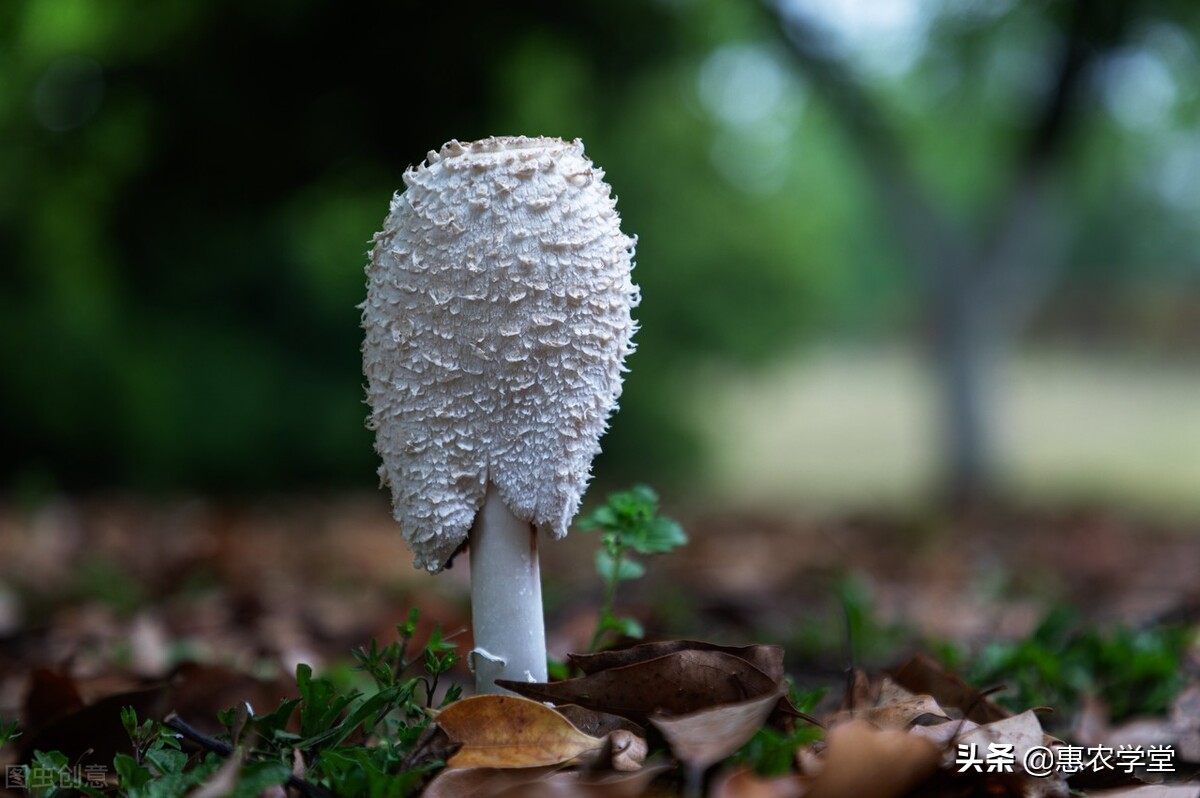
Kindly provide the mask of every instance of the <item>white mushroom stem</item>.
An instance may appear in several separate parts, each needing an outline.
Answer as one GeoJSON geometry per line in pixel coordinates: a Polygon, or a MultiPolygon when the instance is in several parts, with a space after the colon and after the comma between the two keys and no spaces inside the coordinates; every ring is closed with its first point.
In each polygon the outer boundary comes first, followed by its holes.
{"type": "Polygon", "coordinates": [[[547,682],[546,648],[536,532],[531,524],[516,518],[501,498],[497,489],[489,481],[485,501],[469,533],[472,604],[472,623],[475,647],[470,654],[478,694],[508,692],[494,685],[497,679],[547,682]]]}

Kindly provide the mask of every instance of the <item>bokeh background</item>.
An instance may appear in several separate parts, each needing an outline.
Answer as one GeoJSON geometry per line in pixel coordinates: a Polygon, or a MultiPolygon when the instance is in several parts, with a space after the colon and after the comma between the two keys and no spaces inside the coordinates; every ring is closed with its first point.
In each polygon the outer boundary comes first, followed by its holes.
{"type": "Polygon", "coordinates": [[[1048,503],[1088,502],[1195,516],[1200,505],[1200,6],[1185,0],[579,0],[575,2],[337,3],[326,0],[160,0],[8,0],[0,6],[0,478],[5,498],[30,507],[57,495],[129,489],[153,496],[372,490],[376,463],[364,420],[357,303],[363,298],[365,253],[405,169],[448,140],[507,134],[579,136],[614,188],[627,230],[636,234],[641,329],[624,399],[596,468],[602,484],[649,480],[678,502],[813,508],[907,507],[1001,496],[1048,503]]]}
{"type": "MultiPolygon", "coordinates": [[[[1065,729],[1085,693],[1114,699],[1114,715],[1167,712],[1166,696],[1200,673],[1200,533],[1200,4],[1190,0],[466,0],[448,4],[307,0],[0,0],[0,721],[20,719],[31,747],[62,748],[36,686],[48,673],[77,686],[85,701],[183,678],[175,707],[197,724],[255,694],[250,673],[290,690],[299,662],[356,685],[349,652],[373,639],[386,644],[416,606],[425,636],[435,624],[469,651],[468,563],[434,576],[415,570],[377,479],[359,356],[367,251],[406,169],[449,140],[516,134],[579,137],[614,189],[626,232],[637,234],[638,346],[584,509],[632,483],[650,483],[692,539],[677,553],[645,558],[646,577],[622,583],[615,607],[654,639],[694,637],[733,645],[780,643],[798,685],[840,691],[848,664],[882,668],[921,650],[979,686],[1017,678],[1014,706],[1053,706],[1065,729]],[[1137,703],[1138,685],[1151,685],[1159,703],[1137,703]],[[1097,650],[1095,628],[1117,642],[1097,650]]],[[[599,535],[580,531],[540,549],[550,655],[588,650],[605,590],[594,564],[599,535]]],[[[84,730],[80,752],[114,735],[84,730]]]]}

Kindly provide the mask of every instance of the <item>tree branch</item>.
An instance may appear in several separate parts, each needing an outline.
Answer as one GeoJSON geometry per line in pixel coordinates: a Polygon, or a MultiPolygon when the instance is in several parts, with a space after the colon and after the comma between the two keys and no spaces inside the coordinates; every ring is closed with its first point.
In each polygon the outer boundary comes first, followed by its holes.
{"type": "Polygon", "coordinates": [[[886,220],[916,268],[925,272],[926,279],[936,279],[936,272],[964,259],[967,248],[952,225],[943,217],[908,167],[899,139],[849,65],[832,50],[816,24],[797,13],[789,13],[775,0],[760,0],[762,5],[776,20],[795,62],[808,77],[810,86],[819,94],[847,135],[848,142],[857,151],[884,207],[886,220]]]}
{"type": "Polygon", "coordinates": [[[1000,309],[991,323],[1012,329],[1019,328],[1048,292],[1055,276],[1062,236],[1056,234],[1063,222],[1051,205],[1051,184],[1071,136],[1077,129],[1081,115],[1077,105],[1088,75],[1098,58],[1120,42],[1128,25],[1128,2],[1124,0],[1099,4],[1076,0],[1071,5],[1067,36],[1046,101],[1031,115],[1034,120],[1009,172],[1014,176],[995,216],[996,224],[978,245],[976,291],[999,301],[1000,309]]]}
{"type": "MultiPolygon", "coordinates": [[[[229,757],[234,751],[232,746],[216,738],[210,736],[189,725],[177,715],[173,714],[163,721],[163,725],[177,732],[182,736],[206,749],[214,752],[223,757],[229,757]]],[[[303,780],[294,775],[289,774],[286,784],[295,789],[308,798],[338,798],[334,794],[318,786],[303,780]]]]}

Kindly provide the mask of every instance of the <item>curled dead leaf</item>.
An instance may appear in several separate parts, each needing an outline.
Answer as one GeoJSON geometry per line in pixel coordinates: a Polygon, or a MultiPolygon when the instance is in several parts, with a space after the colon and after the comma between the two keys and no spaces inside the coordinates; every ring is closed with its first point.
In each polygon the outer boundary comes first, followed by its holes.
{"type": "Polygon", "coordinates": [[[674,716],[651,716],[650,721],[663,734],[675,756],[692,767],[704,770],[728,756],[748,741],[763,724],[775,706],[781,691],[776,691],[746,701],[709,707],[689,714],[674,716]]]}
{"type": "Polygon", "coordinates": [[[942,708],[956,708],[965,717],[979,724],[986,724],[1008,717],[1012,714],[989,699],[986,693],[968,684],[959,677],[946,671],[928,656],[916,655],[892,672],[891,676],[895,683],[913,693],[931,695],[942,708]]]}
{"type": "Polygon", "coordinates": [[[451,705],[437,715],[436,722],[452,741],[462,746],[447,762],[447,768],[525,768],[559,764],[570,761],[584,752],[600,748],[602,741],[578,730],[557,711],[537,702],[515,696],[497,695],[484,695],[461,700],[451,705]]]}
{"type": "Polygon", "coordinates": [[[640,770],[648,753],[648,744],[644,738],[623,729],[618,729],[611,733],[607,738],[611,748],[611,755],[610,760],[612,769],[621,772],[630,772],[640,770]]]}

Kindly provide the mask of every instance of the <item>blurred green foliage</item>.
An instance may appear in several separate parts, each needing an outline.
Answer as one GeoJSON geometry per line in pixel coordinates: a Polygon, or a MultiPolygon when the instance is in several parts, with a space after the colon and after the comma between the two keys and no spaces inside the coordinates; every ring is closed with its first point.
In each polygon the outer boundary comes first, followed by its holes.
{"type": "Polygon", "coordinates": [[[968,681],[981,686],[1001,684],[1008,688],[999,694],[996,700],[1017,711],[1036,706],[1051,706],[1065,717],[1078,708],[1084,697],[1100,698],[1115,722],[1135,716],[1167,714],[1170,704],[1185,683],[1185,655],[1195,640],[1196,630],[1178,625],[1158,625],[1135,628],[1119,626],[1103,630],[1083,627],[1072,611],[1060,607],[1048,613],[1031,636],[1026,640],[989,643],[975,656],[966,674],[968,681]]]}
{"type": "MultiPolygon", "coordinates": [[[[700,463],[697,440],[681,407],[690,369],[712,358],[752,365],[795,347],[816,329],[870,336],[912,324],[913,279],[899,267],[853,157],[787,58],[773,20],[750,0],[600,0],[508,6],[469,0],[435,13],[413,3],[339,4],[323,0],[281,2],[85,0],[11,0],[0,7],[0,404],[5,440],[0,485],[16,493],[122,485],[233,491],[373,484],[374,455],[365,429],[357,305],[364,293],[364,254],[405,168],[448,139],[519,133],[581,137],[619,196],[626,229],[639,235],[636,280],[643,288],[638,353],[598,470],[611,478],[633,465],[662,479],[700,463]]],[[[1003,178],[1003,153],[1021,129],[1020,105],[1041,89],[1027,59],[1057,35],[1061,4],[1017,3],[982,12],[977,4],[930,6],[922,49],[907,68],[863,72],[912,145],[917,167],[964,215],[987,219],[986,190],[1003,178]]],[[[1170,111],[1139,127],[1099,114],[1071,158],[1080,164],[1069,187],[1080,216],[1071,263],[1081,285],[1093,285],[1098,251],[1116,279],[1144,285],[1147,271],[1198,284],[1187,218],[1195,194],[1151,178],[1192,151],[1177,139],[1196,124],[1198,93],[1182,77],[1196,57],[1187,4],[1139,5],[1138,40],[1174,82],[1170,111]],[[1170,140],[1170,153],[1155,156],[1147,142],[1170,140]]]]}

